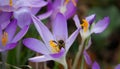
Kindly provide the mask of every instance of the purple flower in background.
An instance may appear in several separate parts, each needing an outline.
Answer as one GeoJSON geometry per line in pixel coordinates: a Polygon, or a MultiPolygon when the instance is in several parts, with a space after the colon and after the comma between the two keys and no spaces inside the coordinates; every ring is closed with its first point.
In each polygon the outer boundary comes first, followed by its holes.
{"type": "Polygon", "coordinates": [[[114,68],[116,69],[120,69],[120,64],[119,64],[114,68]]]}
{"type": "Polygon", "coordinates": [[[0,21],[1,23],[0,24],[2,29],[6,28],[6,27],[10,22],[10,18],[12,15],[12,13],[10,12],[4,12],[0,10],[0,21]]]}
{"type": "Polygon", "coordinates": [[[24,28],[23,27],[30,24],[31,22],[31,14],[34,14],[35,15],[40,9],[42,7],[46,5],[48,5],[46,4],[48,3],[43,0],[0,0],[0,8],[2,11],[9,12],[13,12],[13,15],[16,20],[17,18],[17,23],[20,28],[24,28]]]}
{"type": "Polygon", "coordinates": [[[84,57],[84,58],[87,64],[88,65],[93,69],[100,69],[100,67],[98,63],[96,61],[92,62],[92,61],[86,50],[85,49],[83,53],[84,57]]]}
{"type": "MultiPolygon", "coordinates": [[[[57,13],[62,13],[65,17],[67,19],[71,18],[75,13],[77,8],[77,6],[76,8],[77,2],[79,0],[53,0],[55,1],[51,0],[48,0],[47,9],[47,13],[43,14],[38,16],[39,19],[43,19],[49,17],[50,17],[50,20],[53,21],[55,18],[57,13]],[[54,13],[54,14],[53,15],[53,13],[54,13]]],[[[54,23],[53,22],[49,22],[48,25],[49,23],[49,27],[53,27],[54,25],[54,23]]]]}
{"type": "MultiPolygon", "coordinates": [[[[51,1],[53,0],[48,0],[48,11],[52,11],[52,13],[55,13],[51,15],[51,19],[53,20],[56,16],[57,13],[59,12],[63,14],[67,19],[74,15],[76,11],[76,4],[77,0],[57,0],[51,1]]],[[[41,16],[38,17],[41,18],[41,16]]]]}
{"type": "Polygon", "coordinates": [[[33,62],[41,62],[50,60],[54,60],[64,65],[65,66],[66,66],[66,62],[65,60],[66,54],[68,51],[70,47],[74,41],[77,36],[79,32],[79,29],[77,29],[68,39],[68,36],[67,23],[65,17],[60,13],[58,13],[54,21],[53,21],[55,25],[52,31],[54,33],[52,34],[45,25],[34,16],[32,17],[35,25],[39,33],[40,34],[42,39],[43,39],[44,43],[42,41],[32,38],[28,38],[23,40],[24,45],[29,48],[39,53],[43,54],[42,56],[38,56],[33,58],[28,59],[33,62]]]}
{"type": "Polygon", "coordinates": [[[22,29],[16,34],[17,24],[16,23],[17,21],[16,20],[12,20],[11,23],[9,23],[7,27],[3,30],[2,29],[0,25],[0,52],[6,51],[12,49],[16,46],[18,41],[24,36],[28,29],[28,26],[26,26],[22,29]]]}
{"type": "Polygon", "coordinates": [[[103,32],[107,27],[109,23],[110,22],[109,17],[105,17],[102,20],[99,20],[96,24],[93,23],[94,20],[95,20],[95,14],[90,15],[91,15],[82,20],[83,22],[81,25],[78,16],[76,15],[74,16],[74,20],[77,28],[83,28],[83,30],[80,30],[80,33],[83,39],[88,37],[88,36],[91,35],[92,33],[100,33],[103,32]],[[90,29],[90,27],[92,28],[90,29]],[[91,27],[92,26],[92,27],[91,27]]]}
{"type": "Polygon", "coordinates": [[[99,64],[95,61],[92,66],[92,69],[100,69],[100,68],[99,64]]]}

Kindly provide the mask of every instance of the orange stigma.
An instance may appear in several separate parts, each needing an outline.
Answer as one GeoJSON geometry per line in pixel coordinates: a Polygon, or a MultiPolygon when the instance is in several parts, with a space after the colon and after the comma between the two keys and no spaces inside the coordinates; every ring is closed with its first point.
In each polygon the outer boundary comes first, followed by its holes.
{"type": "Polygon", "coordinates": [[[8,41],[8,33],[7,32],[3,32],[2,39],[2,45],[5,46],[8,41]]]}
{"type": "Polygon", "coordinates": [[[9,5],[12,6],[13,6],[13,1],[11,0],[9,0],[9,5]]]}
{"type": "Polygon", "coordinates": [[[86,21],[88,20],[82,19],[83,23],[80,25],[84,28],[83,29],[85,33],[88,29],[89,23],[86,21]]]}
{"type": "Polygon", "coordinates": [[[59,47],[55,41],[51,40],[50,39],[49,44],[52,49],[53,54],[54,53],[58,53],[60,51],[59,47]]]}

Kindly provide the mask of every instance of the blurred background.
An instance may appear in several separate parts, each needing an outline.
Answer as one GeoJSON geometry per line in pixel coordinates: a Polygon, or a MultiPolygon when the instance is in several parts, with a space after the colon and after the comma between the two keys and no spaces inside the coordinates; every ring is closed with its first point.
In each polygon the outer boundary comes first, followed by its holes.
{"type": "MultiPolygon", "coordinates": [[[[87,16],[92,14],[96,14],[96,18],[95,22],[96,22],[100,19],[104,18],[105,16],[109,16],[110,18],[110,23],[107,29],[103,32],[99,34],[92,34],[92,44],[90,48],[87,51],[91,57],[93,59],[91,60],[96,60],[100,65],[101,69],[113,69],[116,65],[120,63],[120,0],[78,0],[77,7],[76,15],[77,14],[78,14],[80,19],[81,19],[87,16]]],[[[42,68],[46,67],[46,69],[63,69],[61,65],[55,62],[51,61],[50,61],[46,63],[33,63],[28,61],[28,58],[32,57],[36,55],[41,55],[36,53],[35,52],[30,50],[24,46],[23,47],[22,41],[20,41],[18,46],[15,49],[11,50],[8,52],[7,61],[8,64],[7,64],[10,68],[7,69],[15,69],[19,68],[26,69],[44,69],[42,68]]],[[[78,44],[79,46],[81,38],[82,37],[78,36],[76,41],[74,43],[70,49],[70,50],[67,56],[68,63],[72,63],[73,60],[76,53],[78,49],[78,44]]],[[[40,39],[40,37],[35,28],[34,25],[31,25],[28,32],[24,38],[31,37],[40,39]]],[[[68,24],[69,34],[71,34],[76,28],[72,18],[67,21],[69,22],[68,24]]],[[[42,8],[39,13],[41,14],[41,13],[45,12],[44,6],[43,10],[42,8]]],[[[43,22],[47,24],[48,20],[43,20],[43,22]]],[[[89,68],[85,67],[87,68],[85,69],[91,69],[89,68]]]]}

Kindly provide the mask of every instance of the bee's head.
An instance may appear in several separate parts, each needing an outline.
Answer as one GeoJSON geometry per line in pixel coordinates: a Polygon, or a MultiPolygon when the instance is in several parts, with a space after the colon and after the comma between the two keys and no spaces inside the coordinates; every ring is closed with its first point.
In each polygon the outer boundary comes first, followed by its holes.
{"type": "Polygon", "coordinates": [[[59,48],[61,49],[62,47],[65,48],[65,42],[63,40],[59,40],[58,43],[59,48]]]}

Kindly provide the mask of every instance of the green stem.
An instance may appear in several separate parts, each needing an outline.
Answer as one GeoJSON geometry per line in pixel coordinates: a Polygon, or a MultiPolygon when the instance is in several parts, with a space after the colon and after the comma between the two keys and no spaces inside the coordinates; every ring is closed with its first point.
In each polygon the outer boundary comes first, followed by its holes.
{"type": "Polygon", "coordinates": [[[64,63],[64,69],[68,69],[68,66],[66,60],[64,63]]]}
{"type": "Polygon", "coordinates": [[[2,53],[2,69],[6,69],[6,63],[5,65],[6,61],[7,53],[8,52],[4,51],[2,53]]]}
{"type": "Polygon", "coordinates": [[[21,51],[22,41],[20,41],[17,47],[16,57],[17,65],[17,66],[20,65],[20,55],[21,51]]]}
{"type": "Polygon", "coordinates": [[[68,64],[67,66],[66,58],[65,57],[67,56],[65,56],[60,59],[62,60],[56,60],[64,66],[64,69],[68,69],[68,64]]]}
{"type": "Polygon", "coordinates": [[[81,64],[80,69],[84,69],[84,56],[82,56],[82,60],[81,64]]]}
{"type": "Polygon", "coordinates": [[[76,55],[73,65],[72,69],[76,69],[76,67],[80,57],[82,54],[84,48],[84,44],[85,40],[84,38],[79,46],[79,49],[76,55]]]}

